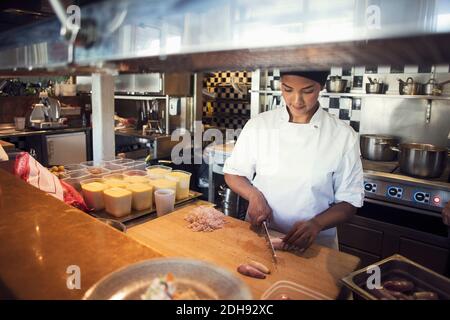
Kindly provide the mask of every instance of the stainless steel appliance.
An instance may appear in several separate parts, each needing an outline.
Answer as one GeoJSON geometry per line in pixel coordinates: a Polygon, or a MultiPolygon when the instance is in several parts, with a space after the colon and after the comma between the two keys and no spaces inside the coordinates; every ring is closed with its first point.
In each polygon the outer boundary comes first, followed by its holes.
{"type": "Polygon", "coordinates": [[[423,179],[410,177],[400,173],[398,163],[394,161],[392,162],[380,162],[367,160],[363,160],[364,176],[364,185],[366,201],[393,207],[399,207],[418,213],[440,217],[442,210],[447,202],[450,201],[450,186],[449,179],[450,167],[448,164],[445,171],[440,177],[431,179],[423,179]]]}
{"type": "Polygon", "coordinates": [[[58,99],[49,97],[45,94],[41,93],[40,98],[40,103],[34,104],[33,109],[30,115],[29,120],[29,127],[33,129],[55,129],[67,127],[61,120],[61,105],[58,99]]]}
{"type": "Polygon", "coordinates": [[[450,276],[450,228],[442,222],[442,209],[450,198],[449,167],[439,178],[431,179],[421,179],[409,177],[399,173],[398,162],[386,162],[363,160],[365,197],[364,204],[351,219],[338,227],[339,246],[340,250],[360,257],[362,267],[374,264],[382,259],[396,254],[400,254],[441,274],[450,276]]]}
{"type": "Polygon", "coordinates": [[[49,135],[45,137],[46,140],[48,163],[49,166],[54,165],[63,165],[83,162],[87,160],[86,151],[86,132],[75,132],[77,133],[72,133],[49,135]]]}

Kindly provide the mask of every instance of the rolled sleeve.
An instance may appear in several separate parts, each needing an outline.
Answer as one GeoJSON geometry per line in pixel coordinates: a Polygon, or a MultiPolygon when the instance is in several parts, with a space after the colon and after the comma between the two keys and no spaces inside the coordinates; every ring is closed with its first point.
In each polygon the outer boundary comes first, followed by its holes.
{"type": "Polygon", "coordinates": [[[333,176],[334,197],[336,203],[343,202],[347,202],[356,207],[362,207],[364,199],[363,172],[362,164],[360,156],[360,149],[358,139],[356,139],[351,148],[346,151],[338,168],[333,176]]]}
{"type": "Polygon", "coordinates": [[[223,170],[224,173],[233,175],[244,176],[251,181],[254,175],[256,166],[256,161],[253,150],[253,146],[252,141],[256,140],[255,139],[255,130],[254,125],[252,120],[249,120],[243,129],[238,138],[234,148],[231,155],[225,162],[223,170]]]}

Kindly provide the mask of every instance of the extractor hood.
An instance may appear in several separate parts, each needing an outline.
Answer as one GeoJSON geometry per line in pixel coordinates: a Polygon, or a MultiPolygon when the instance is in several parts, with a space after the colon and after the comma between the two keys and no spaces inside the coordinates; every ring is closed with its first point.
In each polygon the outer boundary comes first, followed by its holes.
{"type": "Polygon", "coordinates": [[[73,47],[60,36],[61,23],[56,18],[0,34],[0,74],[8,75],[38,72],[62,72],[88,73],[107,66],[122,72],[181,71],[205,71],[209,70],[268,67],[292,67],[306,69],[323,69],[332,65],[409,64],[434,64],[450,62],[450,0],[343,0],[339,1],[319,0],[230,0],[226,1],[138,0],[116,1],[111,0],[81,7],[81,30],[78,35],[90,38],[89,44],[85,41],[73,47]]]}

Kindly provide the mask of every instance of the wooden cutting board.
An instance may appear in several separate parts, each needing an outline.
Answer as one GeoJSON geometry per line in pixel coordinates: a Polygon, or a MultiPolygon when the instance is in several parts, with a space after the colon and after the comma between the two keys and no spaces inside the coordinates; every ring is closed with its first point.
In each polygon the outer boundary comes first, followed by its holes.
{"type": "Polygon", "coordinates": [[[278,260],[277,267],[273,266],[271,256],[263,235],[252,230],[249,223],[229,217],[225,217],[227,222],[224,228],[210,232],[194,232],[187,228],[188,223],[183,219],[195,206],[209,204],[203,201],[198,201],[163,217],[130,228],[126,233],[131,237],[146,245],[164,256],[194,258],[208,261],[230,270],[247,283],[253,294],[254,299],[258,299],[271,285],[280,280],[286,280],[294,282],[320,293],[332,299],[336,299],[339,295],[341,286],[340,279],[357,269],[359,262],[359,258],[341,252],[317,245],[312,246],[302,254],[298,254],[287,252],[277,252],[278,260]],[[264,280],[247,277],[240,274],[236,271],[237,266],[248,261],[250,259],[258,261],[271,268],[272,273],[264,280]]]}

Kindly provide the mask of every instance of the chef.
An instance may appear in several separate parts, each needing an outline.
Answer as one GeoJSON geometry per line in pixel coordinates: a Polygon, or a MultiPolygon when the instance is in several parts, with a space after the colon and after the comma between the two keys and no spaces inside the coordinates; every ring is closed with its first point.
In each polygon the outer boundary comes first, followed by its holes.
{"type": "Polygon", "coordinates": [[[310,71],[312,72],[286,72],[281,74],[281,92],[286,106],[270,111],[262,113],[248,121],[238,138],[231,156],[226,161],[224,167],[225,181],[231,189],[249,201],[247,219],[255,226],[259,226],[266,220],[271,228],[284,234],[283,244],[286,248],[295,247],[301,250],[308,248],[313,242],[337,249],[337,237],[336,226],[346,221],[354,215],[357,208],[362,206],[364,196],[362,163],[360,157],[359,138],[356,132],[347,124],[322,109],[318,101],[319,94],[327,78],[328,72],[310,71]]]}

